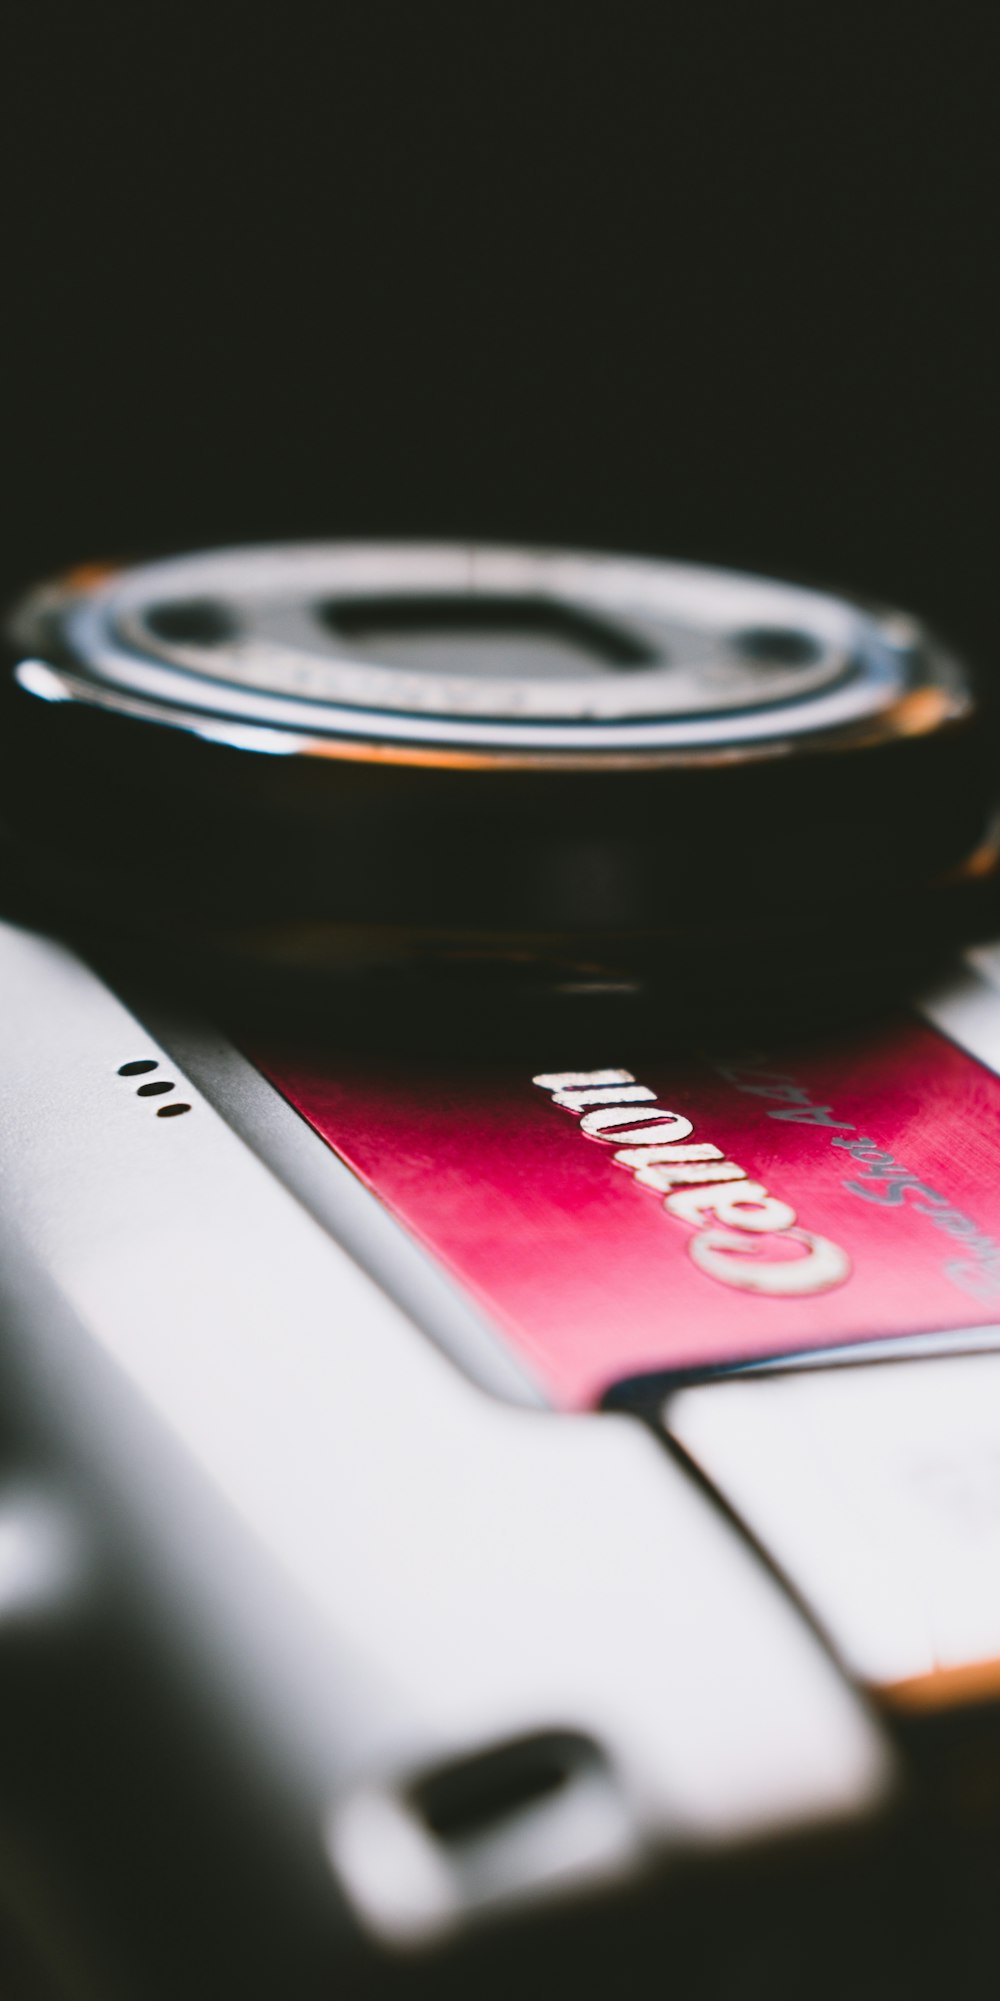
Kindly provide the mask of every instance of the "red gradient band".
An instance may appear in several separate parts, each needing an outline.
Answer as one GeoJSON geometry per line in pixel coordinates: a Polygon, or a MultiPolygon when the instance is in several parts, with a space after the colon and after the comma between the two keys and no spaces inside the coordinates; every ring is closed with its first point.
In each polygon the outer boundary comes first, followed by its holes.
{"type": "MultiPolygon", "coordinates": [[[[1000,1080],[929,1026],[902,1014],[865,1033],[774,1051],[678,1062],[631,1059],[628,1050],[594,1051],[594,1063],[629,1070],[650,1095],[623,1101],[619,1122],[587,1131],[573,1090],[533,1084],[530,1061],[524,1067],[370,1064],[272,1049],[254,1052],[261,1069],[366,1185],[479,1303],[558,1405],[592,1406],[614,1382],[636,1375],[711,1366],[845,1343],[1000,1322],[1000,1080]],[[651,1187],[615,1155],[660,1134],[669,1142],[682,1125],[663,1126],[667,1114],[690,1124],[687,1143],[740,1170],[781,1223],[794,1211],[794,1229],[734,1237],[732,1219],[762,1220],[751,1206],[714,1215],[695,1199],[684,1216],[664,1206],[684,1176],[651,1187]],[[814,1237],[845,1254],[819,1290],[749,1290],[731,1280],[727,1258],[773,1265],[805,1257],[814,1237]],[[708,1231],[718,1254],[697,1257],[708,1231]]],[[[721,1177],[727,1199],[741,1188],[733,1175],[721,1177]]]]}

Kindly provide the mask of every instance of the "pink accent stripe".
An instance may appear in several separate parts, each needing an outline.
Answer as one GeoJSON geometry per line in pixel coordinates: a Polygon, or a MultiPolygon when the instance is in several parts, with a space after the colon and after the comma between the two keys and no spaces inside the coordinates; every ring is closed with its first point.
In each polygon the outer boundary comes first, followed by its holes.
{"type": "Polygon", "coordinates": [[[659,1105],[693,1121],[692,1142],[710,1142],[797,1212],[799,1227],[831,1238],[849,1253],[852,1270],[844,1283],[814,1297],[766,1297],[735,1290],[696,1267],[688,1251],[694,1230],[665,1212],[662,1197],[613,1161],[614,1145],[582,1133],[580,1119],[531,1082],[530,1068],[373,1065],[276,1049],[254,1052],[261,1068],[331,1147],[486,1310],[561,1406],[586,1407],[622,1377],[1000,1320],[1000,1080],[925,1024],[901,1015],[874,1031],[774,1053],[750,1069],[641,1059],[619,1049],[594,1050],[593,1064],[630,1067],[659,1105]],[[837,1126],[813,1122],[808,1107],[827,1107],[837,1126]],[[881,1156],[844,1150],[871,1140],[881,1156]]]}

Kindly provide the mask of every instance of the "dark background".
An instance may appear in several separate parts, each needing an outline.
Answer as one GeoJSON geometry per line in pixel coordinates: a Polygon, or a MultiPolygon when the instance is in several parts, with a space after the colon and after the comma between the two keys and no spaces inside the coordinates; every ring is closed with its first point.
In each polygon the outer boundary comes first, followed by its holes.
{"type": "Polygon", "coordinates": [[[485,536],[677,553],[848,584],[917,605],[989,657],[997,626],[997,102],[994,7],[773,4],[583,7],[398,4],[232,7],[24,5],[7,3],[4,134],[10,211],[3,324],[4,588],[69,561],[220,541],[320,533],[485,536]]]}

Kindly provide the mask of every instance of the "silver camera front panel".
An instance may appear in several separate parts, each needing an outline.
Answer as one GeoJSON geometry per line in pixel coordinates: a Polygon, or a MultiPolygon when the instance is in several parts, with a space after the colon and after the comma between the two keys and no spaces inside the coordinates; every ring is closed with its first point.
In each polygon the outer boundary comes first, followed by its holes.
{"type": "MultiPolygon", "coordinates": [[[[434,1941],[493,1909],[518,1908],[641,1873],[652,1858],[693,1854],[872,1813],[888,1799],[892,1768],[880,1737],[806,1625],[727,1523],[632,1420],[605,1416],[565,1419],[495,1401],[462,1377],[282,1185],[122,1003],[69,952],[8,926],[0,934],[4,1286],[10,1300],[3,1365],[11,1380],[35,1383],[57,1462],[61,1439],[85,1444],[143,1544],[146,1577],[187,1608],[203,1676],[247,1721],[248,1755],[282,1767],[305,1828],[361,1928],[386,1945],[434,1941]],[[437,1780],[496,1759],[533,1757],[539,1743],[560,1764],[556,1791],[456,1832],[425,1808],[437,1780]]],[[[74,1547],[94,1531],[83,1504],[68,1539],[37,1532],[47,1479],[25,1466],[7,1500],[5,1533],[22,1551],[3,1619],[51,1619],[42,1647],[62,1647],[79,1605],[90,1618],[85,1567],[67,1587],[74,1547]]],[[[23,1727],[46,1733],[44,1708],[23,1727]]]]}

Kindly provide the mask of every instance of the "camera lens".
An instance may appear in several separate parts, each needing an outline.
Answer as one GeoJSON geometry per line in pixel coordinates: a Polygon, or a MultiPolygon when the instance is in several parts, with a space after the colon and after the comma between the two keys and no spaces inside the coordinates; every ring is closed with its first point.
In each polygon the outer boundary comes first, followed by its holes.
{"type": "Polygon", "coordinates": [[[969,669],[912,619],[829,593],[734,572],[636,558],[470,546],[329,543],[225,550],[70,576],[31,593],[10,619],[5,781],[9,875],[97,922],[279,973],[474,967],[501,981],[513,966],[596,987],[650,977],[696,993],[724,967],[751,989],[767,964],[772,991],[800,968],[860,951],[888,958],[954,923],[955,887],[988,874],[995,756],[969,669]]]}

